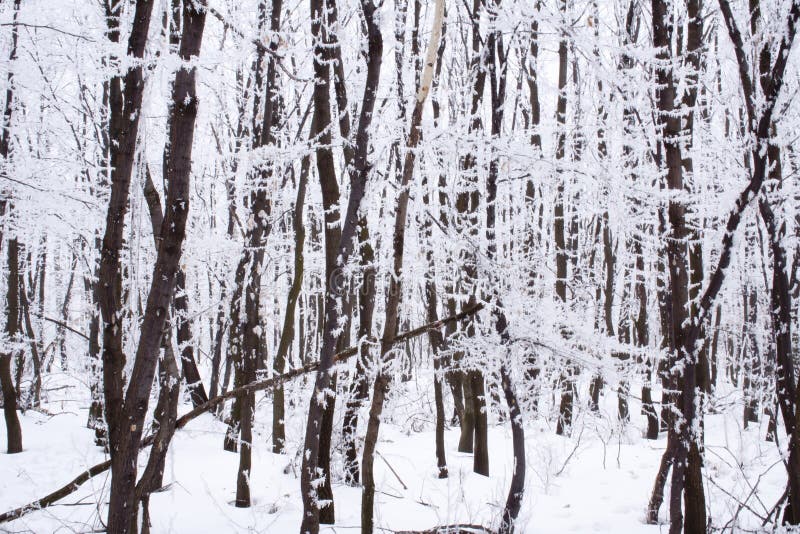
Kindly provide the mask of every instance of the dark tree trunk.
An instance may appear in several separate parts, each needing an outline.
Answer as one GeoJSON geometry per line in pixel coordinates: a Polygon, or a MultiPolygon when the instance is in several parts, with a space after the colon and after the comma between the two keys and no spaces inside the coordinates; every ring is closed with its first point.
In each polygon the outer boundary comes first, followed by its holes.
{"type": "MultiPolygon", "coordinates": [[[[377,8],[366,0],[362,5],[368,29],[367,76],[356,135],[352,169],[350,169],[351,192],[335,256],[338,268],[346,265],[353,251],[361,208],[370,167],[367,159],[369,144],[369,128],[372,118],[381,68],[383,43],[379,27],[373,17],[377,8]]],[[[319,531],[319,510],[314,486],[320,449],[321,428],[324,406],[319,397],[331,387],[333,358],[337,340],[334,333],[338,327],[341,312],[337,304],[340,298],[333,290],[326,289],[320,362],[310,402],[305,435],[303,462],[301,473],[301,488],[303,503],[303,517],[300,532],[315,534],[319,531]]],[[[325,46],[327,40],[323,35],[323,30],[328,31],[321,23],[323,7],[321,0],[311,0],[312,31],[315,41],[314,71],[316,80],[313,97],[318,131],[328,132],[320,136],[320,147],[317,151],[317,162],[318,171],[321,177],[331,163],[329,124],[331,120],[329,93],[329,73],[330,49],[325,46]]]]}
{"type": "MultiPolygon", "coordinates": [[[[8,454],[22,452],[22,433],[17,411],[17,391],[14,386],[11,370],[11,362],[15,351],[4,351],[0,356],[0,384],[3,394],[3,403],[7,434],[7,450],[8,454]]],[[[7,285],[7,314],[5,332],[9,342],[13,342],[18,332],[19,316],[19,243],[16,237],[11,237],[7,245],[8,276],[7,285]]],[[[0,133],[0,155],[6,163],[8,161],[14,98],[14,87],[13,64],[17,55],[18,28],[17,23],[21,0],[15,0],[12,27],[12,38],[7,79],[6,98],[3,117],[3,127],[0,133]]],[[[5,215],[11,209],[7,195],[0,192],[0,215],[5,215]]],[[[0,245],[3,237],[0,233],[0,245]]]]}
{"type": "MultiPolygon", "coordinates": [[[[295,311],[302,287],[304,264],[304,257],[305,229],[303,221],[303,214],[310,163],[310,157],[304,157],[301,162],[297,193],[293,213],[292,224],[295,238],[294,247],[294,268],[292,281],[286,303],[283,328],[281,334],[278,349],[273,364],[273,370],[277,376],[284,372],[287,354],[295,338],[295,311]]],[[[272,441],[274,453],[283,453],[285,442],[285,410],[284,389],[282,385],[276,385],[273,391],[273,404],[272,441]]],[[[301,346],[304,341],[301,336],[300,341],[301,346]]]]}
{"type": "MultiPolygon", "coordinates": [[[[173,297],[185,233],[189,205],[192,144],[197,108],[195,68],[184,66],[175,75],[169,120],[167,152],[166,156],[168,184],[160,241],[134,365],[123,405],[109,408],[110,398],[106,397],[107,417],[111,431],[112,477],[107,529],[111,533],[128,533],[135,519],[136,501],[135,489],[138,455],[145,417],[168,307],[173,297]]],[[[196,10],[191,1],[183,5],[183,27],[179,55],[187,63],[199,53],[205,22],[205,10],[196,10]]],[[[123,201],[128,196],[129,172],[123,192],[112,186],[107,235],[103,250],[106,261],[110,252],[119,248],[114,246],[115,229],[122,226],[125,205],[117,206],[114,193],[123,201]],[[119,220],[114,218],[116,208],[120,208],[119,220]]],[[[131,37],[130,55],[141,58],[153,3],[137,2],[134,31],[131,37]]],[[[104,263],[102,280],[119,280],[118,256],[111,255],[116,261],[104,263]]],[[[125,83],[125,91],[136,91],[137,102],[141,103],[142,75],[141,66],[130,71],[136,73],[132,87],[125,83]]],[[[114,385],[118,370],[112,361],[104,359],[104,365],[114,368],[108,370],[106,389],[114,385]]],[[[104,316],[115,303],[113,291],[108,291],[104,300],[104,316]]],[[[131,122],[128,117],[112,116],[112,139],[118,138],[113,121],[131,122]]],[[[107,324],[105,337],[114,337],[107,324]]],[[[121,387],[119,392],[110,391],[111,396],[121,396],[121,387]]],[[[123,131],[128,134],[127,125],[123,131]]]]}
{"type": "MultiPolygon", "coordinates": [[[[130,472],[129,459],[121,459],[128,453],[122,449],[123,436],[128,437],[123,431],[123,402],[125,354],[122,345],[123,326],[122,321],[122,275],[120,261],[123,244],[123,234],[131,180],[144,86],[143,67],[139,61],[124,74],[113,77],[109,85],[109,160],[111,190],[102,245],[97,290],[97,298],[102,315],[103,400],[112,460],[112,480],[117,479],[113,503],[109,511],[109,532],[127,532],[130,527],[129,511],[133,509],[132,496],[135,479],[130,472]]],[[[143,59],[154,2],[137,0],[133,20],[133,26],[128,40],[127,55],[138,60],[143,59]]],[[[109,39],[114,43],[119,43],[122,3],[109,4],[106,13],[109,39]]]]}
{"type": "MultiPolygon", "coordinates": [[[[172,346],[171,333],[166,333],[163,341],[164,351],[159,364],[158,380],[160,391],[154,414],[154,438],[147,464],[136,487],[136,500],[143,506],[142,515],[141,534],[146,534],[150,532],[149,510],[149,495],[163,486],[163,478],[168,447],[176,429],[177,417],[177,410],[180,398],[180,376],[172,346]]],[[[135,522],[136,514],[132,514],[135,522]]],[[[131,529],[135,531],[135,524],[131,529]]]]}
{"type": "MultiPolygon", "coordinates": [[[[701,532],[705,530],[705,503],[702,484],[697,483],[700,478],[700,455],[696,452],[698,436],[694,434],[695,401],[697,378],[697,363],[694,345],[688,345],[685,324],[689,318],[688,230],[686,224],[686,207],[681,200],[670,200],[668,210],[670,237],[666,247],[670,289],[670,358],[674,364],[682,363],[682,373],[673,375],[672,382],[681,392],[679,407],[682,416],[675,425],[670,425],[670,432],[675,433],[670,506],[670,532],[674,534],[685,528],[687,532],[701,532]],[[684,497],[686,502],[685,526],[681,501],[684,497]]],[[[692,107],[696,98],[700,61],[702,30],[699,0],[690,0],[688,6],[688,25],[687,52],[693,71],[687,75],[691,88],[683,103],[689,109],[687,125],[682,125],[680,117],[676,112],[681,105],[676,96],[674,73],[670,67],[660,67],[656,69],[659,126],[663,129],[663,143],[666,159],[666,183],[670,190],[683,191],[684,184],[681,136],[692,134],[692,107]]],[[[672,21],[666,3],[661,0],[652,0],[653,37],[659,59],[667,61],[671,58],[672,21]]]]}
{"type": "Polygon", "coordinates": [[[188,306],[188,296],[186,286],[186,275],[184,269],[179,269],[177,277],[176,293],[174,301],[175,316],[178,321],[177,334],[177,341],[180,354],[181,367],[187,386],[192,405],[196,407],[208,401],[208,396],[201,378],[194,355],[193,342],[188,306]]]}
{"type": "Polygon", "coordinates": [[[356,437],[359,417],[358,412],[363,403],[369,396],[369,385],[364,364],[370,360],[370,343],[368,339],[372,337],[372,327],[376,287],[374,257],[374,252],[369,239],[369,234],[366,217],[362,217],[359,222],[359,254],[362,279],[358,296],[359,316],[358,337],[360,345],[350,392],[350,400],[346,407],[343,425],[343,437],[345,453],[345,481],[348,485],[357,486],[360,480],[360,471],[356,437]]]}
{"type": "MultiPolygon", "coordinates": [[[[565,230],[565,207],[564,203],[565,189],[565,179],[562,171],[559,167],[558,172],[556,197],[554,207],[554,220],[553,224],[556,255],[556,274],[555,291],[558,302],[562,305],[567,305],[567,279],[568,257],[565,230]]],[[[566,136],[567,87],[567,71],[568,67],[567,46],[567,35],[563,31],[559,43],[558,95],[556,112],[557,134],[556,161],[561,162],[565,159],[566,136]]],[[[575,382],[574,375],[578,370],[569,364],[562,372],[560,381],[562,389],[559,410],[559,416],[556,428],[556,435],[570,435],[572,426],[575,391],[575,382]]],[[[559,4],[561,12],[566,15],[567,7],[567,0],[562,0],[559,4]]]]}
{"type": "MultiPolygon", "coordinates": [[[[337,105],[340,109],[339,124],[343,137],[348,140],[350,128],[342,62],[336,33],[338,13],[336,4],[327,0],[311,0],[312,17],[320,16],[322,20],[312,20],[312,31],[315,41],[315,76],[316,80],[313,97],[314,107],[314,131],[319,141],[316,156],[317,173],[320,183],[324,213],[323,224],[325,259],[325,294],[344,301],[345,282],[335,287],[334,280],[336,268],[342,266],[337,261],[342,233],[339,210],[340,196],[332,148],[332,108],[330,98],[331,73],[330,64],[334,65],[334,89],[337,105]]],[[[328,375],[329,383],[321,391],[325,398],[322,403],[318,438],[315,443],[315,465],[323,479],[316,489],[316,500],[329,502],[325,507],[316,509],[315,520],[326,524],[333,523],[335,514],[329,468],[330,460],[337,380],[336,373],[328,375]]],[[[323,339],[327,325],[323,325],[322,316],[327,321],[329,307],[333,305],[326,297],[324,307],[318,317],[318,325],[323,326],[323,339]]],[[[349,143],[345,143],[346,163],[351,166],[353,157],[349,143]]],[[[340,338],[333,336],[334,351],[340,344],[340,338]]],[[[347,317],[347,313],[341,313],[341,317],[347,317]]]]}
{"type": "MultiPolygon", "coordinates": [[[[2,386],[4,412],[7,434],[7,452],[10,454],[22,452],[22,433],[17,411],[17,394],[13,381],[11,371],[11,361],[14,355],[14,351],[8,351],[0,355],[0,386],[2,386]]],[[[5,334],[10,342],[15,342],[18,334],[20,300],[19,267],[19,243],[15,237],[8,240],[7,248],[8,274],[6,304],[7,313],[5,329],[5,334]]]]}
{"type": "MultiPolygon", "coordinates": [[[[458,380],[463,397],[463,414],[461,418],[461,424],[460,435],[457,452],[469,453],[473,453],[474,448],[475,426],[475,408],[474,395],[472,387],[472,382],[467,372],[459,372],[458,380]]],[[[456,353],[456,362],[463,357],[463,353],[456,353]]]]}
{"type": "MultiPolygon", "coordinates": [[[[416,157],[416,151],[421,135],[421,120],[425,102],[431,87],[433,71],[439,46],[444,8],[443,0],[437,0],[434,15],[434,22],[426,57],[426,61],[411,119],[400,189],[397,199],[393,232],[393,261],[385,311],[384,331],[381,342],[381,360],[385,362],[391,345],[390,340],[396,337],[399,319],[399,308],[403,290],[402,275],[405,231],[409,198],[409,185],[413,176],[416,157]]],[[[380,370],[375,381],[364,445],[362,460],[362,481],[363,485],[361,513],[361,534],[373,534],[375,484],[374,473],[374,459],[385,398],[389,390],[392,376],[380,370]]],[[[369,28],[369,65],[379,70],[381,58],[372,56],[382,49],[382,38],[378,24],[379,20],[375,18],[376,8],[371,0],[362,0],[362,5],[369,28]]],[[[374,77],[377,84],[378,71],[374,77]]]]}

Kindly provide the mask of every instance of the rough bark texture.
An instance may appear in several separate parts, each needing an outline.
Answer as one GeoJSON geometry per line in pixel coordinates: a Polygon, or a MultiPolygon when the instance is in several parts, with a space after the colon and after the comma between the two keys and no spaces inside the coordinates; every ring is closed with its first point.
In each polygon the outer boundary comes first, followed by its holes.
{"type": "MultiPolygon", "coordinates": [[[[111,435],[112,453],[112,483],[107,526],[110,533],[128,533],[135,519],[130,514],[136,510],[135,501],[136,465],[147,407],[168,308],[173,297],[182,249],[189,204],[189,184],[193,135],[198,106],[195,87],[195,69],[185,64],[176,74],[173,89],[169,125],[166,162],[168,182],[164,214],[158,251],[134,364],[124,402],[111,409],[106,397],[106,411],[119,410],[118,419],[108,418],[109,428],[114,422],[115,428],[111,435]]],[[[205,22],[205,10],[196,8],[193,2],[186,1],[183,8],[183,28],[179,55],[186,63],[199,53],[205,22]]],[[[106,382],[106,390],[114,384],[115,374],[121,370],[109,369],[110,384],[106,382]]],[[[140,1],[136,7],[147,11],[147,27],[152,6],[140,6],[140,1]]],[[[110,227],[123,226],[123,219],[111,221],[110,227]]],[[[114,208],[114,186],[109,209],[110,217],[114,208]]],[[[137,86],[141,92],[141,69],[137,67],[139,78],[137,86]]],[[[114,248],[104,243],[104,254],[114,248]]],[[[142,52],[147,31],[141,37],[142,52]]],[[[127,197],[129,177],[123,194],[127,197]]],[[[119,392],[111,392],[112,396],[121,394],[121,386],[119,392]]],[[[112,279],[120,274],[111,272],[112,279]]],[[[110,368],[116,362],[108,362],[110,368]]],[[[121,208],[124,215],[124,203],[121,208]]]]}
{"type": "MultiPolygon", "coordinates": [[[[125,455],[120,446],[122,440],[123,372],[125,361],[122,345],[122,275],[120,263],[126,214],[144,86],[143,67],[138,61],[127,71],[113,77],[109,85],[109,141],[111,190],[102,245],[97,288],[97,298],[102,316],[102,336],[103,402],[112,458],[125,455]]],[[[139,60],[143,58],[154,2],[137,0],[126,55],[139,60]]],[[[113,4],[108,3],[107,9],[108,38],[115,43],[119,42],[122,3],[113,4]]],[[[126,531],[128,527],[119,523],[129,523],[126,518],[116,518],[114,525],[126,531]]],[[[119,467],[111,472],[119,471],[124,462],[114,462],[119,467]]],[[[134,480],[129,480],[126,485],[132,488],[134,480]]],[[[120,58],[112,58],[112,62],[119,62],[120,58]]]]}
{"type": "MultiPolygon", "coordinates": [[[[702,532],[705,528],[705,502],[700,474],[699,454],[696,450],[699,437],[694,427],[697,365],[693,347],[687,351],[685,324],[689,318],[688,230],[686,223],[686,207],[681,200],[672,198],[669,202],[667,213],[670,231],[666,248],[670,290],[670,356],[668,365],[672,373],[671,384],[673,388],[681,391],[680,416],[668,431],[674,434],[670,510],[670,533],[680,532],[684,527],[683,499],[686,503],[685,527],[687,532],[702,532]],[[681,367],[675,367],[681,361],[681,367]]],[[[661,130],[665,155],[666,183],[669,190],[683,192],[684,182],[681,135],[691,136],[692,122],[682,126],[680,115],[675,111],[680,110],[681,102],[677,101],[674,74],[670,66],[658,66],[656,70],[658,110],[658,123],[661,130]]],[[[666,3],[661,0],[652,0],[652,19],[654,44],[658,50],[658,59],[667,62],[671,60],[672,20],[666,3]]],[[[702,29],[698,1],[690,0],[688,8],[689,16],[687,47],[690,57],[698,59],[693,72],[687,76],[690,86],[688,91],[696,96],[702,29]]],[[[694,112],[687,105],[689,116],[694,112]]]]}

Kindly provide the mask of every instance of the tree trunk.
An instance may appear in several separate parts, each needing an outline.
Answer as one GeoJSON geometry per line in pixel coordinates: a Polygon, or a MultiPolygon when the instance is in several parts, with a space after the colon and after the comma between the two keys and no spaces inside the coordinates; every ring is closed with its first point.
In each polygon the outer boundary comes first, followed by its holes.
{"type": "MultiPolygon", "coordinates": [[[[0,355],[0,384],[2,388],[4,413],[7,433],[7,452],[10,454],[22,452],[22,433],[17,411],[17,394],[13,381],[11,371],[11,361],[14,355],[15,350],[9,350],[0,355]]],[[[10,238],[7,245],[8,275],[6,305],[7,313],[5,333],[10,343],[15,343],[18,335],[20,294],[19,279],[19,244],[17,238],[10,238]]]]}
{"type": "MultiPolygon", "coordinates": [[[[273,369],[276,375],[283,374],[285,367],[287,353],[295,338],[294,324],[296,307],[302,288],[304,261],[305,228],[303,222],[303,214],[310,163],[310,157],[304,157],[301,162],[297,193],[294,207],[292,224],[295,238],[294,249],[294,268],[292,281],[287,298],[283,325],[278,348],[273,364],[273,369]]],[[[282,385],[276,385],[273,391],[273,410],[272,435],[273,452],[277,454],[284,452],[285,436],[285,409],[284,390],[282,385]]],[[[304,341],[301,336],[300,343],[304,341]]]]}
{"type": "MultiPolygon", "coordinates": [[[[362,4],[368,29],[367,76],[355,140],[353,166],[350,170],[351,191],[335,257],[339,268],[347,264],[353,251],[362,202],[369,172],[368,156],[369,132],[380,74],[383,43],[379,27],[373,18],[376,6],[366,2],[362,4]]],[[[301,473],[301,490],[303,502],[303,517],[300,532],[314,534],[319,531],[319,511],[316,495],[315,484],[320,447],[320,436],[324,405],[319,396],[330,389],[332,378],[331,368],[337,340],[334,333],[339,327],[341,310],[338,304],[341,297],[329,286],[325,291],[324,321],[320,362],[310,402],[305,435],[303,462],[301,473]]],[[[331,164],[329,125],[331,121],[329,94],[329,72],[330,52],[323,37],[322,13],[323,7],[321,0],[311,0],[312,31],[315,41],[314,73],[316,82],[313,95],[318,131],[327,132],[320,136],[317,157],[318,172],[322,176],[331,164]]]]}
{"type": "MultiPolygon", "coordinates": [[[[670,238],[666,247],[670,289],[670,359],[682,369],[671,380],[681,392],[679,407],[682,415],[668,431],[675,434],[670,507],[670,532],[674,534],[685,528],[687,532],[703,532],[706,527],[705,502],[700,469],[699,437],[694,428],[697,376],[697,357],[695,345],[702,322],[696,315],[688,332],[685,325],[689,319],[689,277],[687,261],[689,232],[686,225],[686,207],[680,199],[671,199],[668,208],[670,238]],[[685,525],[681,499],[685,499],[685,525]]],[[[688,7],[687,57],[692,69],[686,76],[689,89],[682,102],[677,102],[674,73],[671,67],[656,67],[658,111],[658,122],[663,131],[663,144],[666,157],[666,181],[669,190],[682,191],[684,187],[683,167],[686,162],[691,170],[691,161],[682,159],[682,136],[691,138],[693,127],[693,109],[696,99],[701,57],[702,22],[700,0],[689,0],[688,7]],[[677,112],[682,104],[689,110],[684,126],[677,112]]],[[[671,61],[672,18],[664,0],[652,0],[653,43],[659,50],[657,58],[663,61],[671,61]]]]}
{"type": "Polygon", "coordinates": [[[178,323],[177,330],[177,340],[183,374],[193,406],[196,407],[208,401],[208,396],[201,378],[194,355],[192,334],[188,306],[188,296],[186,288],[186,275],[184,270],[180,269],[177,276],[175,300],[174,298],[175,317],[178,323]]]}
{"type": "MultiPolygon", "coordinates": [[[[558,171],[556,198],[554,206],[554,220],[553,224],[556,255],[556,279],[555,286],[556,298],[560,305],[565,306],[567,302],[566,290],[567,286],[567,251],[565,231],[565,207],[564,203],[565,189],[565,180],[563,172],[559,167],[558,171]]],[[[567,37],[563,30],[559,43],[558,96],[556,114],[556,121],[558,125],[557,134],[556,161],[561,162],[565,159],[566,131],[567,94],[566,90],[568,61],[567,52],[567,37]]],[[[559,410],[559,416],[556,428],[556,434],[569,436],[571,432],[575,391],[575,382],[574,375],[578,370],[572,366],[567,365],[566,369],[562,371],[560,380],[562,389],[559,410]]],[[[567,14],[567,0],[562,0],[559,4],[562,14],[567,14]]]]}
{"type": "Polygon", "coordinates": [[[360,480],[360,471],[356,438],[359,416],[358,412],[364,402],[369,396],[369,385],[364,363],[370,361],[370,339],[372,335],[372,327],[376,286],[376,268],[374,264],[374,252],[370,240],[366,217],[362,217],[359,221],[359,254],[362,279],[358,295],[359,317],[358,335],[359,349],[359,357],[356,361],[355,370],[351,385],[350,400],[346,406],[342,430],[345,453],[345,481],[348,485],[357,486],[360,480]]]}
{"type": "MultiPolygon", "coordinates": [[[[111,494],[108,515],[108,533],[128,533],[134,520],[131,515],[136,509],[134,488],[136,480],[138,451],[166,316],[166,311],[173,297],[180,261],[188,211],[192,145],[197,108],[195,67],[183,66],[175,75],[169,121],[167,153],[166,157],[168,184],[159,248],[149,293],[134,366],[123,406],[109,408],[110,398],[106,397],[107,418],[111,428],[112,471],[111,494]],[[114,410],[119,419],[114,419],[114,410]],[[124,424],[125,432],[120,431],[124,424]]],[[[183,7],[183,26],[179,56],[187,63],[199,53],[205,22],[206,10],[196,10],[192,3],[186,2],[183,7]]],[[[131,42],[140,44],[131,55],[141,58],[153,3],[137,2],[137,15],[131,42]]],[[[124,204],[117,206],[114,201],[116,188],[112,188],[107,233],[113,236],[115,227],[122,226],[124,220],[113,220],[114,208],[119,207],[124,215],[124,204]]],[[[108,268],[115,266],[104,264],[106,268],[100,280],[119,279],[119,272],[108,268]]],[[[133,79],[136,92],[141,90],[141,66],[130,71],[138,74],[138,79],[133,79]]],[[[104,243],[104,258],[114,248],[112,238],[104,243]]],[[[107,389],[114,384],[116,369],[109,369],[107,389]]],[[[106,292],[104,303],[105,314],[114,303],[106,292]]],[[[129,176],[121,200],[127,197],[129,176]]],[[[112,139],[118,138],[112,125],[112,139]]],[[[135,90],[126,83],[125,90],[135,90]]],[[[103,360],[110,368],[112,362],[103,360]]],[[[111,391],[111,396],[122,394],[111,391]]],[[[136,97],[141,101],[141,93],[136,97]]],[[[107,332],[106,337],[114,333],[107,332]]]]}
{"type": "MultiPolygon", "coordinates": [[[[430,91],[442,27],[444,12],[444,0],[436,0],[432,30],[428,45],[424,67],[411,120],[403,169],[402,179],[396,205],[393,235],[393,262],[386,303],[384,329],[381,344],[381,366],[375,381],[366,434],[362,459],[362,479],[363,485],[361,515],[361,526],[362,534],[372,534],[374,527],[374,497],[376,489],[374,475],[374,459],[384,402],[391,383],[391,376],[385,373],[382,369],[391,345],[390,340],[396,337],[399,318],[399,307],[403,289],[402,276],[405,231],[410,191],[409,186],[413,176],[416,157],[416,151],[421,135],[421,123],[425,102],[430,91]]],[[[371,0],[362,0],[362,5],[369,28],[370,62],[374,60],[380,65],[380,59],[373,59],[374,47],[379,51],[382,39],[378,22],[375,18],[376,8],[371,0]]]]}

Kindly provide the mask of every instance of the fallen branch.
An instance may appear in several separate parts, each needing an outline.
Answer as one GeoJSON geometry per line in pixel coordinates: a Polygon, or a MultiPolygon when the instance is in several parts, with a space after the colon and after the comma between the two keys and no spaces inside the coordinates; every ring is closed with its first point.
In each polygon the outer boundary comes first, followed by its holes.
{"type": "Polygon", "coordinates": [[[492,531],[481,525],[465,524],[456,524],[452,525],[438,526],[428,530],[414,531],[397,531],[396,534],[494,534],[492,531]]]}
{"type": "MultiPolygon", "coordinates": [[[[248,393],[267,389],[302,375],[315,371],[319,366],[319,362],[314,362],[272,378],[254,382],[232,390],[211,399],[195,408],[178,419],[176,423],[176,430],[184,427],[191,421],[229,399],[242,396],[248,393]]],[[[107,460],[93,466],[76,477],[66,485],[45,496],[30,503],[4,513],[0,515],[0,523],[8,522],[34,511],[42,509],[69,495],[90,479],[108,470],[111,465],[111,461],[107,460]]],[[[478,312],[483,308],[483,304],[478,304],[453,316],[418,327],[395,337],[392,343],[396,344],[418,336],[432,329],[439,328],[449,323],[459,321],[478,312]]],[[[351,347],[338,353],[334,357],[334,363],[344,361],[358,353],[358,347],[351,347]]],[[[156,434],[151,434],[141,440],[140,449],[144,449],[153,443],[156,434]]]]}
{"type": "Polygon", "coordinates": [[[380,452],[376,451],[376,454],[381,458],[403,487],[404,490],[408,490],[408,488],[391,465],[386,459],[380,452]]]}
{"type": "Polygon", "coordinates": [[[91,341],[87,335],[80,331],[70,326],[66,323],[62,321],[55,319],[43,315],[33,314],[46,321],[50,322],[67,330],[89,341],[91,341]]]}

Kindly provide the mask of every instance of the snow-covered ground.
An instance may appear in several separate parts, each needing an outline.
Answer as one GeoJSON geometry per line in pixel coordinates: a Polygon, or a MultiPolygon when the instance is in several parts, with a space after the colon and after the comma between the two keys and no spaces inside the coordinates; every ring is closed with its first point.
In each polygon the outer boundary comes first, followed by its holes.
{"type": "MultiPolygon", "coordinates": [[[[535,533],[602,532],[650,534],[667,531],[667,525],[649,526],[642,520],[666,438],[651,442],[643,438],[644,419],[634,398],[631,402],[632,423],[621,427],[616,418],[616,396],[607,390],[599,413],[580,412],[571,438],[559,437],[543,416],[526,422],[527,482],[518,531],[535,533]]],[[[288,412],[289,455],[275,455],[270,452],[270,400],[260,393],[252,471],[253,507],[239,510],[233,506],[238,456],[221,449],[225,426],[207,413],[177,433],[170,450],[165,478],[167,489],[151,497],[153,533],[297,532],[301,514],[297,455],[306,411],[302,402],[288,412]]],[[[450,478],[440,481],[435,475],[432,395],[424,384],[413,381],[399,386],[407,390],[389,405],[390,421],[382,426],[376,466],[378,487],[376,524],[389,531],[419,529],[454,523],[495,525],[506,495],[511,469],[511,444],[509,424],[495,421],[489,435],[491,477],[472,474],[472,455],[457,453],[458,428],[450,428],[445,432],[450,478]]],[[[764,441],[766,421],[742,430],[740,400],[732,394],[717,403],[722,413],[706,416],[705,489],[713,526],[736,532],[757,530],[785,487],[785,473],[776,444],[764,441]]],[[[86,428],[85,400],[75,400],[83,386],[55,378],[48,386],[61,385],[44,407],[48,414],[28,410],[21,418],[25,451],[16,455],[0,455],[0,512],[22,505],[59,487],[88,467],[106,459],[102,451],[93,444],[93,433],[86,428]]],[[[107,473],[90,480],[81,489],[53,506],[0,526],[0,532],[87,532],[101,530],[109,480],[107,473]]],[[[341,460],[334,455],[334,485],[337,524],[323,529],[328,532],[356,532],[359,526],[360,490],[341,483],[341,460]]],[[[0,423],[0,444],[5,451],[5,423],[0,423]]],[[[297,386],[298,399],[306,393],[297,386]]]]}

